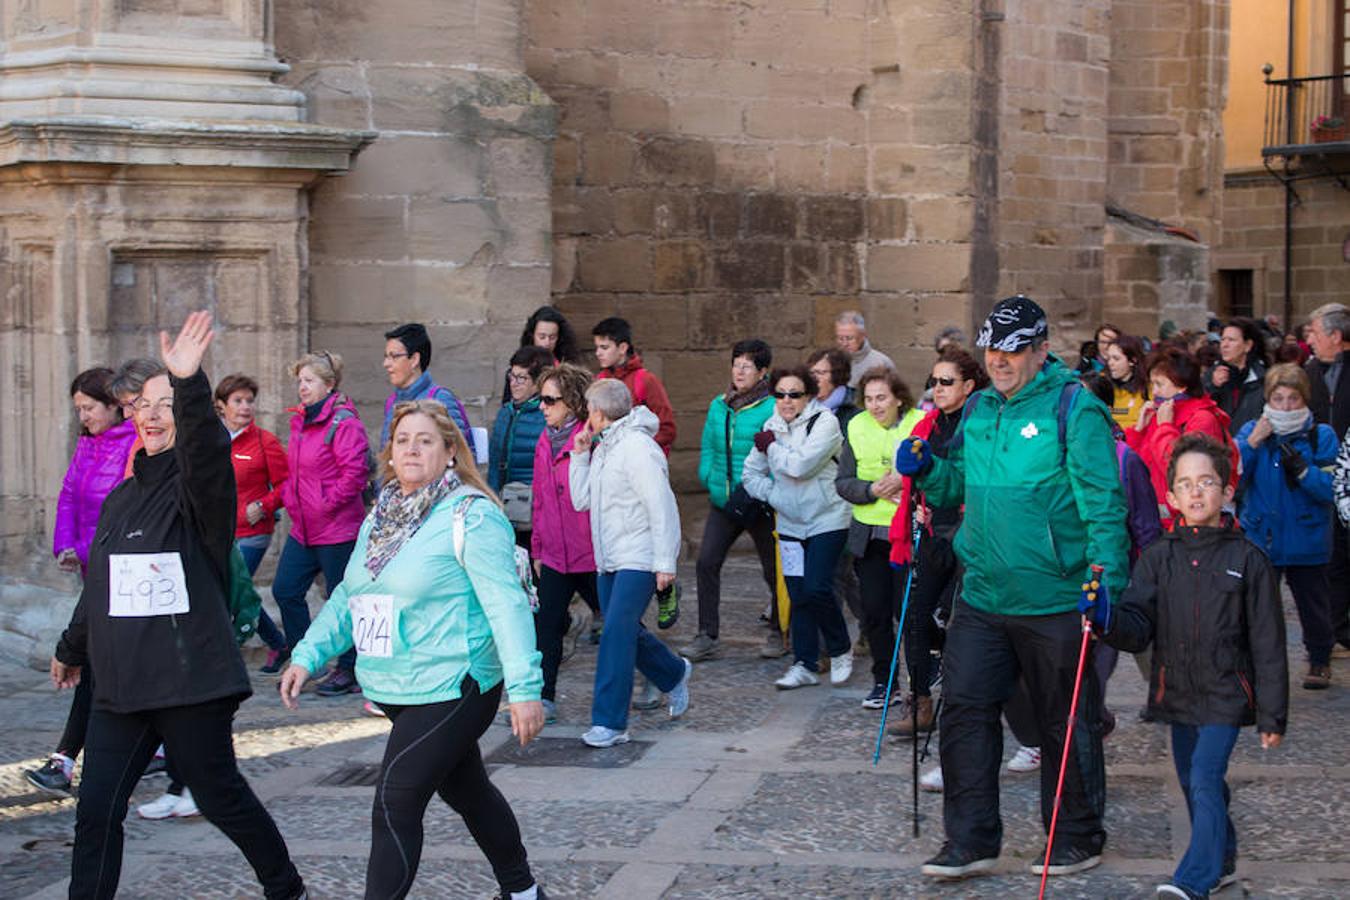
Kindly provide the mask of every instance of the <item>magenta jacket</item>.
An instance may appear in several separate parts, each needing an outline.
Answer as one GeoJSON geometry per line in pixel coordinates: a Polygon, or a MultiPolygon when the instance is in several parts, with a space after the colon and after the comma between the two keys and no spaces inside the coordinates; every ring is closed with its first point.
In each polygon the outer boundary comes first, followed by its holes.
{"type": "Polygon", "coordinates": [[[361,494],[368,479],[367,457],[368,439],[354,405],[345,395],[334,391],[326,400],[314,421],[306,424],[303,407],[294,407],[287,450],[288,472],[282,493],[284,506],[291,519],[291,536],[306,546],[339,544],[355,540],[366,514],[361,494]],[[340,409],[350,410],[351,415],[334,424],[333,416],[340,409]],[[331,428],[333,438],[327,440],[331,428]]]}
{"type": "Polygon", "coordinates": [[[58,555],[65,549],[74,548],[84,572],[103,501],[111,491],[123,481],[129,453],[136,440],[135,426],[131,421],[125,420],[97,436],[86,434],[80,436],[72,459],[64,478],[58,499],[53,541],[53,556],[58,555]]]}
{"type": "Polygon", "coordinates": [[[533,559],[560,573],[583,573],[595,571],[589,513],[576,510],[572,503],[569,485],[569,471],[573,439],[584,423],[578,421],[559,454],[553,457],[546,427],[536,445],[533,465],[531,555],[533,559]]]}

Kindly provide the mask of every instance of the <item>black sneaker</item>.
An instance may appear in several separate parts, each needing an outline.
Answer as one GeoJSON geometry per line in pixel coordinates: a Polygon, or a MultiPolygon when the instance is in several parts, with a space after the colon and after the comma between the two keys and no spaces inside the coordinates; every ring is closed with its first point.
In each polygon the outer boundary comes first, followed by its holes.
{"type": "Polygon", "coordinates": [[[361,693],[361,688],[354,676],[351,672],[339,668],[318,686],[315,691],[317,695],[324,697],[333,697],[340,696],[350,693],[361,693]]]}
{"type": "Polygon", "coordinates": [[[1217,891],[1227,887],[1237,882],[1238,878],[1236,871],[1236,858],[1229,858],[1224,861],[1219,881],[1213,890],[1217,891]]]}
{"type": "MultiPolygon", "coordinates": [[[[866,709],[882,709],[886,704],[886,685],[877,682],[862,703],[862,707],[866,709]]],[[[897,705],[902,703],[903,699],[899,691],[894,691],[891,696],[891,705],[897,705]]]]}
{"type": "MultiPolygon", "coordinates": [[[[1055,845],[1051,853],[1048,869],[1049,876],[1069,875],[1090,869],[1101,863],[1101,852],[1070,845],[1055,845]]],[[[1030,867],[1032,874],[1040,876],[1044,868],[1045,854],[1043,849],[1030,867]]]]}
{"type": "Polygon", "coordinates": [[[24,772],[26,779],[34,786],[45,793],[66,797],[72,797],[71,780],[66,774],[62,762],[52,757],[40,769],[28,770],[24,772]]]}
{"type": "Polygon", "coordinates": [[[663,590],[657,590],[656,595],[658,607],[657,625],[660,630],[666,630],[674,626],[680,617],[679,602],[681,595],[681,590],[678,582],[674,582],[663,590]]]}
{"type": "Polygon", "coordinates": [[[947,841],[938,853],[923,864],[921,868],[921,874],[932,877],[951,879],[959,879],[991,871],[997,864],[998,854],[987,855],[965,850],[947,841]]]}

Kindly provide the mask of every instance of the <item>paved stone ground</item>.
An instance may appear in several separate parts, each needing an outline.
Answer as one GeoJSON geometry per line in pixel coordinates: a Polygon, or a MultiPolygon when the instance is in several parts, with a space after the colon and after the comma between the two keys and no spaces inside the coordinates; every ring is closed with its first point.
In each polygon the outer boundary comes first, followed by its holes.
{"type": "MultiPolygon", "coordinates": [[[[555,898],[994,898],[1035,896],[1038,880],[1025,871],[1043,841],[1036,808],[1036,775],[1004,776],[1005,850],[996,875],[967,883],[937,884],[918,876],[917,865],[941,844],[941,797],[921,793],[922,838],[911,837],[910,748],[888,741],[879,766],[870,765],[879,714],[858,707],[866,688],[863,659],[849,685],[777,693],[771,683],[788,661],[759,659],[765,631],[757,620],[763,589],[747,559],[728,563],[721,658],[697,666],[688,715],[675,723],[661,710],[633,715],[634,744],[608,751],[586,751],[576,739],[587,725],[595,648],[584,643],[560,681],[561,721],[525,753],[511,746],[508,729],[495,725],[483,740],[495,778],[516,809],[537,875],[555,898]]],[[[1241,888],[1229,888],[1228,897],[1350,898],[1350,850],[1345,841],[1350,792],[1350,673],[1340,683],[1328,692],[1293,691],[1292,730],[1283,749],[1263,753],[1250,730],[1243,734],[1230,772],[1241,851],[1241,888]]],[[[324,784],[379,762],[387,724],[360,714],[360,699],[305,697],[300,713],[289,713],[275,699],[271,679],[259,677],[237,720],[236,745],[243,769],[278,821],[315,898],[359,897],[368,845],[371,787],[324,784]]],[[[1165,729],[1135,721],[1145,686],[1127,659],[1112,680],[1109,701],[1121,724],[1107,742],[1110,841],[1104,864],[1089,874],[1051,882],[1053,898],[1143,897],[1171,872],[1189,837],[1184,808],[1171,771],[1165,729]]],[[[53,746],[68,708],[38,672],[0,665],[0,698],[9,727],[0,732],[0,897],[64,897],[75,803],[51,800],[32,791],[20,773],[53,746]]],[[[204,820],[148,822],[128,819],[123,898],[235,898],[261,895],[242,857],[204,820]]],[[[435,800],[427,815],[427,846],[413,897],[487,898],[495,888],[489,869],[458,819],[435,800]]],[[[685,572],[689,595],[674,639],[691,637],[696,622],[692,572],[685,572]]],[[[143,780],[133,802],[152,800],[166,785],[160,775],[143,780]]],[[[1296,618],[1290,612],[1292,670],[1302,673],[1296,618]]]]}

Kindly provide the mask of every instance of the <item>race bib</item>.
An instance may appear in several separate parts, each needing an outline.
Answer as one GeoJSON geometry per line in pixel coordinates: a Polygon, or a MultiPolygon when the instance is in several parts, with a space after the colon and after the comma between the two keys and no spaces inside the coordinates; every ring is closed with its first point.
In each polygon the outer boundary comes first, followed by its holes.
{"type": "Polygon", "coordinates": [[[804,552],[803,545],[799,542],[785,539],[780,542],[780,548],[784,577],[804,577],[804,552]]]}
{"type": "Polygon", "coordinates": [[[376,658],[389,658],[393,656],[393,636],[395,628],[394,595],[359,594],[350,596],[348,600],[355,649],[359,654],[376,658]]]}
{"type": "Polygon", "coordinates": [[[177,551],[165,553],[111,554],[109,558],[109,614],[113,617],[143,617],[189,613],[190,606],[181,556],[177,551]]]}

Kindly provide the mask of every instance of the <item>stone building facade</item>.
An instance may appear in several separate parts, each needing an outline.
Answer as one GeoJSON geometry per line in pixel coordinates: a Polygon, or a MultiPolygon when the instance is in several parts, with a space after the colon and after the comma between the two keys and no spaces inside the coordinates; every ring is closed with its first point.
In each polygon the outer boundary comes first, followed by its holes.
{"type": "Polygon", "coordinates": [[[149,348],[151,332],[196,304],[214,307],[225,331],[210,363],[214,374],[239,367],[262,375],[264,424],[278,426],[292,389],[285,365],[304,347],[335,349],[349,361],[343,387],[372,419],[387,388],[379,368],[382,330],[401,319],[427,321],[435,342],[434,374],[470,401],[471,416],[484,425],[522,321],[536,305],[555,301],[583,333],[606,313],[632,319],[641,351],[669,385],[681,428],[671,466],[680,492],[694,493],[697,435],[708,400],[725,387],[729,344],[751,334],[769,339],[784,362],[828,341],[838,311],[861,308],[874,343],[894,356],[910,383],[922,381],[935,331],[951,323],[970,331],[997,297],[1022,290],[1051,310],[1057,348],[1072,351],[1106,314],[1148,331],[1165,315],[1190,325],[1204,316],[1208,248],[1218,235],[1226,10],[1223,0],[592,0],[0,0],[0,346],[8,379],[0,438],[0,557],[10,574],[50,579],[43,548],[75,427],[64,388],[79,369],[149,348]],[[1194,239],[1116,224],[1107,207],[1184,227],[1194,239]]]}

